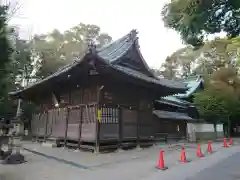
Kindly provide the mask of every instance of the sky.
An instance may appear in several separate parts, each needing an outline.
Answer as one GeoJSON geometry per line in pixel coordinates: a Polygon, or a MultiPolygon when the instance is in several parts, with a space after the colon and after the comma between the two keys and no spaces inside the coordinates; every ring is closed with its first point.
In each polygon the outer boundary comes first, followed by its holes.
{"type": "Polygon", "coordinates": [[[80,23],[93,24],[100,26],[102,32],[108,33],[114,40],[126,34],[133,29],[137,29],[139,33],[138,35],[139,39],[140,49],[144,58],[150,67],[159,68],[162,62],[164,62],[165,58],[179,48],[183,47],[182,43],[178,34],[170,29],[166,29],[161,18],[161,10],[163,6],[169,0],[122,0],[118,1],[114,0],[66,0],[14,0],[12,4],[16,3],[17,1],[20,7],[18,11],[12,19],[10,23],[19,27],[21,36],[25,38],[29,38],[34,34],[44,33],[49,32],[55,28],[59,29],[61,31],[67,30],[67,29],[80,23]]]}

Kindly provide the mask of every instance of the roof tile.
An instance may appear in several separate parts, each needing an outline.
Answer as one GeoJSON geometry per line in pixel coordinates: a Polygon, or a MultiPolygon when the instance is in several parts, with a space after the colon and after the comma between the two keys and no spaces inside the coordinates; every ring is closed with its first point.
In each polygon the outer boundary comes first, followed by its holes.
{"type": "Polygon", "coordinates": [[[104,59],[104,60],[108,60],[108,61],[112,62],[116,60],[127,52],[132,46],[135,40],[135,38],[130,38],[131,36],[130,37],[131,32],[123,37],[109,44],[98,50],[97,51],[98,56],[104,59]]]}

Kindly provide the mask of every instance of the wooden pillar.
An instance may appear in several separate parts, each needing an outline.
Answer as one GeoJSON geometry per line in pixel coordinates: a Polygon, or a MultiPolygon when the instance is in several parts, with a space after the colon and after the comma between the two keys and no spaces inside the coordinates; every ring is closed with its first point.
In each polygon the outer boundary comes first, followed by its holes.
{"type": "Polygon", "coordinates": [[[123,127],[122,114],[122,110],[120,106],[119,109],[118,121],[119,131],[119,147],[120,149],[122,145],[123,133],[123,127]]]}
{"type": "MultiPolygon", "coordinates": [[[[95,148],[95,153],[99,153],[100,139],[100,123],[98,119],[96,121],[96,133],[95,148]]],[[[98,112],[98,111],[100,107],[98,105],[97,107],[97,114],[98,112]]]]}
{"type": "MultiPolygon", "coordinates": [[[[83,117],[84,106],[80,106],[80,114],[79,129],[79,133],[78,146],[79,150],[81,147],[81,141],[82,131],[83,117]]],[[[80,92],[80,104],[84,104],[83,101],[84,93],[84,89],[83,86],[80,90],[81,94],[80,92]]]]}
{"type": "Polygon", "coordinates": [[[45,128],[44,138],[44,142],[46,142],[47,135],[47,131],[48,119],[48,111],[46,111],[46,117],[47,115],[46,119],[45,128]]]}
{"type": "Polygon", "coordinates": [[[68,123],[70,111],[70,110],[67,106],[66,110],[67,108],[66,119],[65,129],[64,140],[64,147],[66,147],[67,143],[67,135],[68,127],[68,123]]]}
{"type": "Polygon", "coordinates": [[[139,122],[140,112],[140,110],[137,110],[137,120],[136,124],[137,128],[137,146],[139,149],[140,145],[140,139],[139,130],[140,126],[139,128],[140,122],[139,124],[140,120],[139,122]]]}
{"type": "Polygon", "coordinates": [[[39,134],[38,136],[39,132],[39,128],[40,130],[39,125],[41,119],[42,113],[40,113],[37,126],[37,131],[36,138],[36,142],[38,142],[39,136],[38,138],[39,134]]]}
{"type": "Polygon", "coordinates": [[[80,114],[79,129],[79,133],[78,146],[79,150],[80,149],[81,143],[82,128],[83,118],[83,116],[84,106],[80,106],[80,114]]]}
{"type": "Polygon", "coordinates": [[[55,119],[55,111],[53,111],[53,109],[50,110],[52,114],[51,116],[52,119],[51,119],[51,128],[50,128],[50,131],[51,133],[50,133],[52,137],[52,131],[53,131],[53,123],[55,123],[55,120],[54,120],[55,119]],[[53,113],[54,112],[54,113],[53,113]],[[54,120],[54,121],[53,120],[54,120]]]}
{"type": "Polygon", "coordinates": [[[100,105],[101,101],[102,92],[101,90],[105,87],[103,86],[99,87],[97,89],[97,112],[96,127],[96,136],[95,140],[96,138],[95,143],[95,153],[99,153],[100,139],[100,123],[98,117],[98,111],[99,111],[101,107],[100,105]]]}

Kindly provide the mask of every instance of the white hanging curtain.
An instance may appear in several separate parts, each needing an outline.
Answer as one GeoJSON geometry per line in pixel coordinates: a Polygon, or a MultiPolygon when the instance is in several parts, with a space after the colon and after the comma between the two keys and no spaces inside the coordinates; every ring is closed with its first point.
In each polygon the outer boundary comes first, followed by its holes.
{"type": "Polygon", "coordinates": [[[52,93],[52,98],[54,106],[57,107],[59,106],[59,103],[54,93],[52,93]]]}

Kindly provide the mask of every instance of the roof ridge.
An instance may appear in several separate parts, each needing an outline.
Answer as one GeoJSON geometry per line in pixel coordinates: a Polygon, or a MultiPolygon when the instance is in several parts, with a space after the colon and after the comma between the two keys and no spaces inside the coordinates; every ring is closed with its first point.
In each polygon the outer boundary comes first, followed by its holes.
{"type": "Polygon", "coordinates": [[[107,48],[108,48],[118,42],[125,41],[125,42],[129,42],[129,40],[132,40],[133,43],[137,38],[137,34],[138,34],[136,30],[134,29],[129,32],[129,33],[122,37],[102,47],[98,49],[97,48],[97,52],[100,52],[107,48]]]}

